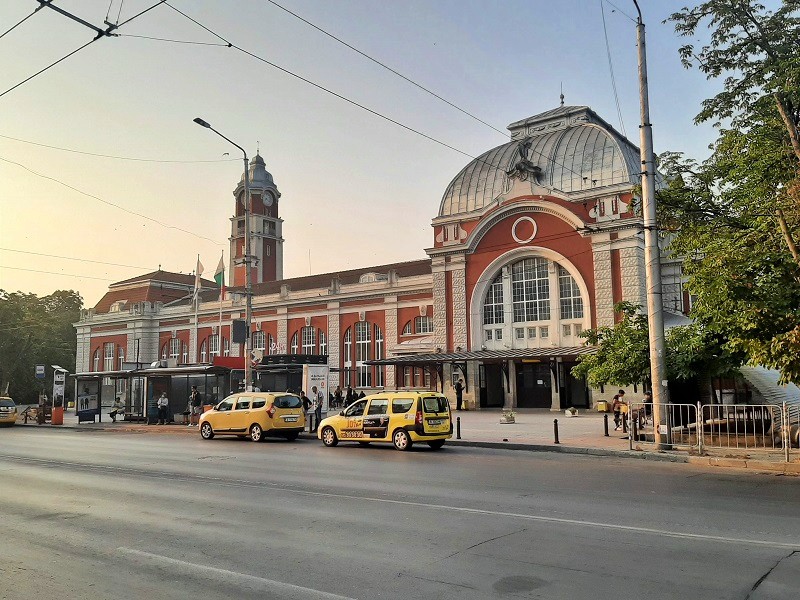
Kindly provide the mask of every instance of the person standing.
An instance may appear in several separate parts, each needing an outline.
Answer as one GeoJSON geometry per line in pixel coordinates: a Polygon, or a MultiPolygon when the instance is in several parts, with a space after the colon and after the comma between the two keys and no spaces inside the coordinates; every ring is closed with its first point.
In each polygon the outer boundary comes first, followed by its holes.
{"type": "Polygon", "coordinates": [[[324,402],[324,393],[315,386],[312,386],[312,394],[314,405],[315,426],[311,433],[315,433],[322,419],[322,410],[324,402]]]}
{"type": "Polygon", "coordinates": [[[196,416],[199,415],[202,403],[202,397],[197,388],[197,386],[192,386],[189,398],[189,403],[188,410],[189,414],[187,427],[191,427],[196,416]]]}
{"type": "Polygon", "coordinates": [[[306,420],[309,426],[309,432],[312,432],[313,426],[313,422],[314,414],[313,409],[312,402],[302,389],[300,395],[301,400],[306,417],[306,420]]]}
{"type": "Polygon", "coordinates": [[[345,398],[345,402],[346,406],[349,406],[353,401],[354,400],[352,387],[348,384],[345,398]]]}
{"type": "Polygon", "coordinates": [[[343,396],[341,387],[338,384],[334,393],[334,406],[337,408],[342,408],[343,396]]]}
{"type": "Polygon", "coordinates": [[[156,403],[158,411],[158,424],[167,424],[167,417],[169,402],[166,392],[162,392],[156,403]]]}
{"type": "Polygon", "coordinates": [[[464,387],[463,383],[463,379],[459,378],[455,385],[456,399],[456,411],[462,411],[463,395],[463,391],[464,387]]]}

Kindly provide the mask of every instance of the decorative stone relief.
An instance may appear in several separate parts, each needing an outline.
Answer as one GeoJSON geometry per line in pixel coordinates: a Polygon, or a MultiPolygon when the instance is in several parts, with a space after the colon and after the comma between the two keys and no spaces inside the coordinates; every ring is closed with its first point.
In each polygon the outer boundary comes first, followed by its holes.
{"type": "Polygon", "coordinates": [[[287,331],[288,323],[287,318],[285,312],[283,315],[279,315],[279,318],[277,322],[277,337],[276,342],[279,346],[284,343],[284,347],[288,347],[287,331]]]}
{"type": "Polygon", "coordinates": [[[340,369],[340,326],[338,310],[338,305],[334,309],[329,308],[327,332],[329,377],[328,382],[329,390],[334,389],[339,383],[340,373],[333,373],[334,369],[340,369]]]}
{"type": "Polygon", "coordinates": [[[434,315],[433,314],[434,332],[434,341],[437,347],[441,347],[443,350],[447,348],[447,304],[446,273],[441,266],[441,270],[434,270],[433,277],[434,315]]]}
{"type": "Polygon", "coordinates": [[[594,267],[595,296],[594,301],[596,310],[598,327],[607,326],[612,326],[614,322],[612,277],[610,251],[595,249],[593,255],[594,267]]]}
{"type": "Polygon", "coordinates": [[[622,298],[627,301],[645,307],[646,305],[646,289],[645,276],[644,253],[643,249],[638,247],[629,247],[620,249],[621,284],[622,282],[622,298]]]}
{"type": "MultiPolygon", "coordinates": [[[[393,352],[397,345],[398,333],[397,310],[395,302],[392,308],[386,308],[384,312],[385,318],[385,330],[384,335],[386,354],[387,358],[393,352]]],[[[395,389],[396,373],[394,364],[385,366],[385,387],[388,389],[395,389]]]]}
{"type": "Polygon", "coordinates": [[[454,345],[466,350],[468,346],[467,325],[467,316],[468,310],[466,296],[465,271],[465,265],[463,262],[458,269],[451,271],[452,281],[453,337],[454,345]]]}

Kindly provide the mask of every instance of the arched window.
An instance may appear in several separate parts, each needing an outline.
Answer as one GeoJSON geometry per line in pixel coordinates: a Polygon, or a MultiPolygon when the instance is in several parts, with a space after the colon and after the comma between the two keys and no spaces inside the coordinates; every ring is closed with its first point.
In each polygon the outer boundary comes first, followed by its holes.
{"type": "Polygon", "coordinates": [[[328,353],[327,348],[327,338],[325,332],[319,328],[318,332],[319,344],[319,354],[322,355],[327,356],[328,353]]]}
{"type": "Polygon", "coordinates": [[[583,303],[579,288],[575,280],[563,266],[558,265],[559,287],[560,309],[560,317],[562,320],[571,319],[583,319],[583,303]]]}
{"type": "Polygon", "coordinates": [[[205,340],[204,339],[200,347],[199,358],[199,362],[201,363],[205,363],[207,358],[207,341],[205,340]]]}
{"type": "Polygon", "coordinates": [[[262,351],[266,349],[266,334],[262,331],[254,331],[252,335],[252,348],[255,350],[262,350],[262,351]]]}
{"type": "Polygon", "coordinates": [[[125,358],[125,352],[122,346],[118,346],[117,366],[118,370],[122,370],[125,358]]]}
{"type": "Polygon", "coordinates": [[[314,354],[316,350],[315,335],[316,329],[311,326],[306,326],[301,329],[302,350],[302,354],[314,354]]]}
{"type": "Polygon", "coordinates": [[[484,324],[499,324],[504,322],[504,309],[503,304],[504,300],[502,275],[498,275],[489,287],[486,296],[484,306],[484,324]]]}
{"type": "Polygon", "coordinates": [[[177,361],[180,355],[181,345],[181,340],[178,338],[171,338],[169,342],[169,358],[174,359],[177,361]]]}
{"type": "Polygon", "coordinates": [[[274,338],[270,333],[267,340],[268,344],[268,350],[269,354],[276,354],[278,353],[278,349],[274,338]]]}
{"type": "Polygon", "coordinates": [[[408,321],[405,325],[402,331],[402,335],[411,335],[412,333],[412,322],[408,321]]]}
{"type": "Polygon", "coordinates": [[[227,338],[223,337],[222,339],[223,343],[223,355],[226,357],[230,356],[230,340],[227,338]]]}
{"type": "Polygon", "coordinates": [[[433,320],[428,316],[420,316],[415,318],[415,333],[420,334],[433,333],[433,320]]]}
{"type": "Polygon", "coordinates": [[[169,342],[167,342],[162,346],[161,351],[161,360],[165,360],[168,358],[169,346],[169,342]]]}
{"type": "Polygon", "coordinates": [[[294,333],[291,339],[290,350],[291,354],[298,354],[298,337],[297,333],[294,333]]]}
{"type": "Polygon", "coordinates": [[[527,258],[512,265],[512,288],[513,318],[514,322],[522,322],[550,320],[550,294],[548,272],[548,262],[545,258],[527,258]]]}
{"type": "Polygon", "coordinates": [[[96,349],[93,356],[93,363],[92,370],[95,371],[99,371],[100,352],[99,349],[96,349]]]}
{"type": "Polygon", "coordinates": [[[355,324],[356,346],[356,359],[357,381],[358,387],[372,387],[371,367],[364,362],[370,360],[371,338],[370,324],[365,321],[360,321],[355,324]]]}
{"type": "Polygon", "coordinates": [[[188,345],[186,344],[182,344],[182,364],[187,364],[189,363],[188,354],[188,345]]]}
{"type": "Polygon", "coordinates": [[[351,328],[347,328],[343,336],[343,342],[342,346],[343,356],[343,383],[349,386],[352,382],[351,373],[353,365],[352,360],[352,332],[351,328]]]}

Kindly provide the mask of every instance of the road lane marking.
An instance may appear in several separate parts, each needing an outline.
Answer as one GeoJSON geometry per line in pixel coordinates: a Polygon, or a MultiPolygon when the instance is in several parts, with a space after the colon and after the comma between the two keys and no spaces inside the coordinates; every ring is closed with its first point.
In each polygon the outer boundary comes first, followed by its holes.
{"type": "Polygon", "coordinates": [[[160,471],[150,472],[106,465],[92,465],[62,461],[6,455],[0,455],[11,459],[48,464],[55,466],[73,466],[90,471],[112,471],[136,476],[153,477],[167,476],[174,481],[202,481],[228,487],[268,488],[273,490],[307,496],[381,503],[419,508],[520,519],[530,521],[612,530],[682,539],[717,542],[773,548],[800,550],[800,542],[792,543],[673,531],[622,524],[490,510],[405,500],[329,492],[312,491],[266,482],[230,479],[199,475],[187,475],[160,471]]]}
{"type": "Polygon", "coordinates": [[[358,600],[354,598],[265,578],[202,564],[182,560],[162,555],[125,547],[119,547],[115,550],[121,553],[136,558],[149,565],[163,568],[167,566],[172,570],[177,569],[193,576],[199,574],[207,576],[219,583],[232,582],[261,592],[278,594],[283,600],[358,600]]]}

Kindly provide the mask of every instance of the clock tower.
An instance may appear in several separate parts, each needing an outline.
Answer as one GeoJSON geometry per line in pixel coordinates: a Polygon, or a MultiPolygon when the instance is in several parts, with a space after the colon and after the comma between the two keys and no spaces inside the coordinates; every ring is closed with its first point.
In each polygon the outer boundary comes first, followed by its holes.
{"type": "MultiPolygon", "coordinates": [[[[250,191],[250,219],[251,251],[253,255],[251,278],[252,284],[280,280],[283,276],[282,268],[283,256],[282,219],[279,218],[278,209],[280,194],[271,174],[266,170],[263,158],[258,153],[249,163],[250,191]]],[[[235,209],[231,222],[229,277],[230,286],[245,286],[244,256],[245,252],[245,195],[244,174],[241,179],[233,193],[236,200],[235,209]]]]}

